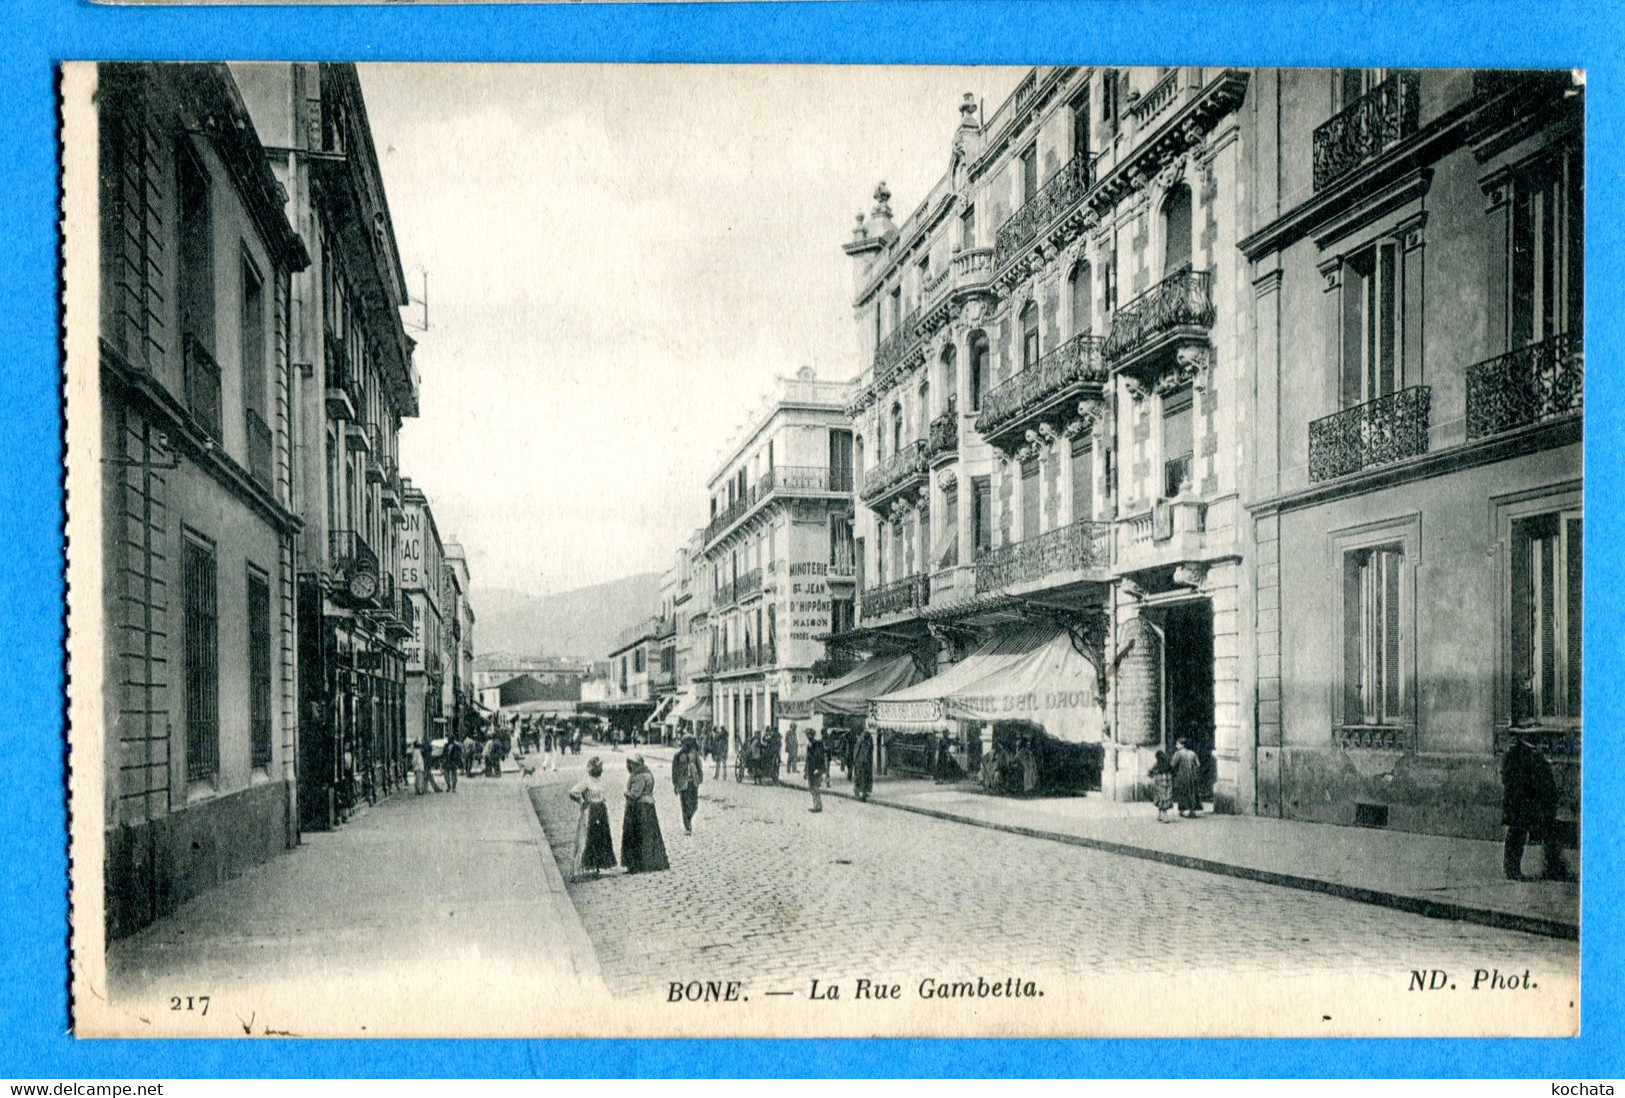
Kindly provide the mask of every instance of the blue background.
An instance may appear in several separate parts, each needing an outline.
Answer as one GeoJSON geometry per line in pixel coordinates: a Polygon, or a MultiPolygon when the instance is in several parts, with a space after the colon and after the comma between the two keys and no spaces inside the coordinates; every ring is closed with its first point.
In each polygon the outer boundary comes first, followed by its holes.
{"type": "Polygon", "coordinates": [[[60,0],[4,0],[0,159],[0,349],[0,513],[7,556],[0,568],[0,743],[0,913],[0,1075],[15,1077],[740,1075],[1443,1076],[1605,1077],[1623,1075],[1618,937],[1621,789],[1619,614],[1622,530],[1620,499],[1620,286],[1622,33],[1617,4],[1458,2],[1358,3],[1080,0],[1072,3],[913,2],[529,6],[121,8],[60,0]],[[64,59],[214,59],[1226,64],[1584,67],[1588,73],[1588,343],[1585,807],[1589,842],[1584,857],[1582,1037],[1570,1040],[1428,1041],[701,1041],[352,1042],[76,1041],[67,1035],[62,524],[55,64],[64,59]]]}

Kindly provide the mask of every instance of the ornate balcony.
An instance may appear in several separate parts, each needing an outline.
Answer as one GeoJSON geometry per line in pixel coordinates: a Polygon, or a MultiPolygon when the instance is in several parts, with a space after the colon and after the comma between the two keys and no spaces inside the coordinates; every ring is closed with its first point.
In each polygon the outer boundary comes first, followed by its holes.
{"type": "Polygon", "coordinates": [[[739,600],[743,600],[762,591],[763,574],[759,567],[740,574],[734,585],[734,597],[739,600]]]}
{"type": "Polygon", "coordinates": [[[897,497],[924,484],[928,471],[925,455],[925,440],[916,440],[904,445],[903,449],[880,464],[865,477],[861,493],[864,502],[872,508],[878,510],[897,497]]]}
{"type": "Polygon", "coordinates": [[[1111,554],[1111,525],[1105,522],[1083,521],[995,549],[982,555],[975,561],[977,594],[986,594],[1064,574],[1099,569],[1102,582],[1108,578],[1111,554]]]}
{"type": "Polygon", "coordinates": [[[1313,136],[1313,161],[1314,189],[1318,192],[1357,169],[1374,161],[1417,131],[1420,112],[1420,77],[1415,71],[1402,71],[1394,74],[1317,128],[1313,136]]]}
{"type": "Polygon", "coordinates": [[[192,335],[186,334],[183,345],[183,381],[187,406],[201,428],[217,441],[222,437],[221,386],[221,369],[211,353],[192,335]]]}
{"type": "Polygon", "coordinates": [[[1147,390],[1167,385],[1165,379],[1174,374],[1174,384],[1184,384],[1207,364],[1208,335],[1217,317],[1212,301],[1212,272],[1187,269],[1177,271],[1114,312],[1101,352],[1113,371],[1127,377],[1139,397],[1147,390]],[[1199,354],[1180,354],[1187,349],[1199,350],[1199,354]]]}
{"type": "Polygon", "coordinates": [[[1428,386],[1413,386],[1309,423],[1309,479],[1311,483],[1323,482],[1424,454],[1428,451],[1431,393],[1428,386]]]}
{"type": "Polygon", "coordinates": [[[1568,416],[1582,409],[1584,380],[1583,341],[1579,332],[1563,333],[1469,367],[1466,392],[1466,430],[1469,441],[1568,416]]]}
{"type": "Polygon", "coordinates": [[[929,425],[926,451],[926,459],[928,463],[934,465],[954,458],[958,451],[958,422],[959,418],[956,407],[933,419],[929,425]]]}
{"type": "Polygon", "coordinates": [[[993,272],[993,249],[981,248],[955,252],[950,265],[927,281],[924,288],[924,303],[918,324],[922,338],[928,337],[951,321],[964,301],[974,295],[989,293],[993,272]]]}
{"type": "Polygon", "coordinates": [[[253,478],[268,491],[274,491],[273,476],[273,438],[271,429],[260,414],[252,409],[246,409],[244,418],[249,471],[253,478]]]}
{"type": "Polygon", "coordinates": [[[1077,156],[1057,170],[1038,192],[999,227],[996,234],[994,267],[1001,270],[1026,253],[1028,248],[1063,215],[1079,209],[1094,177],[1092,159],[1085,154],[1077,156]]]}
{"type": "Polygon", "coordinates": [[[881,391],[904,365],[919,339],[918,326],[920,315],[917,307],[901,319],[894,330],[878,344],[873,361],[873,385],[877,391],[881,391]]]}
{"type": "Polygon", "coordinates": [[[930,584],[928,576],[921,574],[862,591],[859,596],[859,611],[862,621],[869,622],[883,616],[925,608],[930,602],[930,584]]]}
{"type": "Polygon", "coordinates": [[[1173,104],[1178,97],[1180,70],[1175,69],[1162,78],[1152,89],[1136,100],[1127,108],[1127,112],[1134,120],[1137,128],[1143,128],[1165,109],[1173,104]]]}
{"type": "Polygon", "coordinates": [[[1099,399],[1107,373],[1101,356],[1102,339],[1091,335],[1078,335],[1041,357],[1037,362],[991,391],[984,400],[975,426],[987,440],[1007,450],[1022,445],[1026,430],[1042,422],[1062,431],[1079,418],[1079,398],[1099,399]]]}

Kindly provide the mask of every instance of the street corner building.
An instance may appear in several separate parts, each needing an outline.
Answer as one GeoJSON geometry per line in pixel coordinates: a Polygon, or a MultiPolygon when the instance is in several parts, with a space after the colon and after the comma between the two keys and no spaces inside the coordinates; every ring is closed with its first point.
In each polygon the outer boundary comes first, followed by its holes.
{"type": "Polygon", "coordinates": [[[106,913],[109,936],[128,934],[190,897],[296,843],[296,582],[300,565],[295,406],[300,399],[290,319],[291,282],[312,260],[284,210],[285,197],[233,79],[222,65],[110,64],[99,67],[98,125],[103,555],[106,913]]]}
{"type": "Polygon", "coordinates": [[[991,113],[967,95],[939,183],[900,223],[883,182],[843,248],[853,261],[862,370],[847,409],[854,432],[856,619],[829,637],[831,654],[905,657],[930,678],[867,697],[884,767],[940,767],[943,737],[958,767],[973,774],[1009,743],[1046,744],[1038,786],[1143,800],[1154,755],[1184,739],[1202,759],[1203,798],[1220,811],[1488,838],[1500,825],[1498,758],[1512,730],[1533,734],[1558,766],[1570,819],[1577,819],[1580,697],[1583,89],[1569,73],[1038,67],[991,113]]]}
{"type": "Polygon", "coordinates": [[[195,895],[298,843],[302,830],[329,828],[401,785],[406,767],[408,660],[437,662],[441,647],[422,640],[422,612],[461,614],[455,636],[472,659],[472,610],[424,593],[469,586],[435,555],[427,579],[420,535],[403,563],[406,492],[396,448],[401,420],[418,414],[418,382],[400,309],[410,302],[355,69],[345,64],[114,64],[97,66],[100,257],[100,358],[106,650],[105,896],[108,937],[130,934],[195,895]]]}

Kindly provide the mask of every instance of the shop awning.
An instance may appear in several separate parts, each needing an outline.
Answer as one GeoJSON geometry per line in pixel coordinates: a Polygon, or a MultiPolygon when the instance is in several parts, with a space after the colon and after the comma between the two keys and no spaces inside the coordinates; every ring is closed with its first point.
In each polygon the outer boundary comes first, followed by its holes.
{"type": "Polygon", "coordinates": [[[661,698],[643,724],[643,728],[647,730],[662,722],[665,713],[669,711],[678,699],[678,695],[672,694],[661,698]]]}
{"type": "Polygon", "coordinates": [[[660,722],[670,727],[675,727],[680,719],[682,712],[693,704],[696,699],[693,689],[689,687],[685,687],[672,697],[671,704],[665,709],[660,722]]]}
{"type": "Polygon", "coordinates": [[[877,723],[884,725],[938,725],[951,718],[947,700],[968,691],[976,684],[1041,649],[1058,635],[1065,635],[1055,626],[1033,626],[1006,631],[989,638],[976,650],[941,674],[873,699],[870,712],[877,723]]]}
{"type": "Polygon", "coordinates": [[[710,724],[712,719],[712,709],[709,697],[697,696],[693,703],[677,712],[677,719],[695,724],[710,724]]]}
{"type": "Polygon", "coordinates": [[[838,679],[817,689],[804,699],[811,712],[847,716],[862,716],[868,713],[871,700],[909,686],[920,680],[921,676],[912,657],[906,653],[869,658],[838,679]]]}
{"type": "Polygon", "coordinates": [[[1070,743],[1100,743],[1103,738],[1103,714],[1099,701],[1099,672],[1092,661],[1077,649],[1069,632],[1059,631],[1039,647],[1008,662],[975,681],[961,686],[943,700],[946,717],[984,722],[1011,720],[1029,721],[1041,727],[1050,737],[1070,743]]]}

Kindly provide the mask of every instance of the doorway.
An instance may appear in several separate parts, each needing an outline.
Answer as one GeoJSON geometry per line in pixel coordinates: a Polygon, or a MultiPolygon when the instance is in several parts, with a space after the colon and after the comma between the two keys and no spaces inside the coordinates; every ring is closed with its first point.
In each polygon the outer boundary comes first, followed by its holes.
{"type": "Polygon", "coordinates": [[[1211,799],[1215,775],[1214,753],[1215,741],[1213,644],[1213,621],[1211,601],[1200,599],[1160,608],[1153,613],[1163,633],[1165,717],[1162,728],[1163,748],[1171,752],[1177,739],[1184,738],[1202,761],[1204,799],[1211,799]]]}

